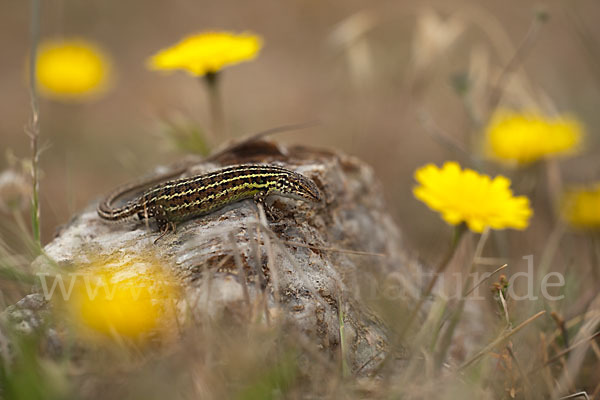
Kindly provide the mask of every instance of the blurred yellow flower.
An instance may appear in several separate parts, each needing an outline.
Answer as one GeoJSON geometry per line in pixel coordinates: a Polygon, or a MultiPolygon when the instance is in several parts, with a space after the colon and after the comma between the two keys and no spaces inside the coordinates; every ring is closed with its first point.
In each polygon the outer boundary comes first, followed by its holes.
{"type": "Polygon", "coordinates": [[[422,201],[430,208],[441,213],[442,218],[451,225],[457,225],[464,222],[473,232],[481,232],[487,227],[494,229],[503,229],[507,228],[524,229],[528,226],[529,219],[532,214],[528,198],[524,196],[514,197],[510,187],[511,181],[507,178],[499,175],[492,179],[488,176],[480,174],[473,170],[469,169],[462,170],[459,164],[455,162],[446,162],[441,169],[431,163],[415,171],[415,178],[420,185],[413,188],[413,193],[416,198],[422,201]]]}
{"type": "Polygon", "coordinates": [[[182,69],[195,76],[200,76],[217,72],[227,66],[254,59],[262,46],[262,40],[259,36],[248,33],[237,34],[223,31],[225,32],[205,32],[189,36],[173,46],[162,50],[149,59],[148,66],[154,70],[169,70],[182,69]]]}
{"type": "Polygon", "coordinates": [[[563,197],[562,205],[563,217],[569,224],[576,228],[585,229],[600,229],[600,182],[589,187],[581,188],[573,188],[566,191],[563,197]]]}
{"type": "Polygon", "coordinates": [[[150,332],[163,332],[171,328],[175,319],[175,304],[178,294],[176,282],[155,260],[138,258],[120,262],[111,261],[105,262],[97,261],[85,267],[77,275],[73,275],[76,279],[72,295],[66,303],[75,323],[110,337],[119,337],[131,339],[144,339],[150,332]]]}
{"type": "Polygon", "coordinates": [[[486,129],[486,150],[489,156],[498,160],[510,163],[527,164],[548,157],[571,154],[578,150],[583,134],[583,127],[576,119],[565,116],[561,116],[552,118],[541,115],[535,112],[519,113],[507,110],[499,110],[492,118],[486,129]]]}
{"type": "Polygon", "coordinates": [[[109,85],[111,74],[111,63],[108,57],[97,45],[82,39],[74,39],[64,40],[58,39],[45,41],[40,44],[38,49],[36,74],[41,94],[53,98],[61,100],[82,100],[105,92],[109,85]]]}

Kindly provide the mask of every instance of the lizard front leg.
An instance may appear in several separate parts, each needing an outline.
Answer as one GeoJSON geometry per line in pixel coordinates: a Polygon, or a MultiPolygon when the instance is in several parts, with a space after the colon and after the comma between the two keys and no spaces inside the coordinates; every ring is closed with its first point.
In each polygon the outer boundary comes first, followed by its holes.
{"type": "Polygon", "coordinates": [[[272,221],[276,221],[280,219],[275,215],[275,214],[269,205],[267,205],[266,200],[268,196],[267,192],[262,191],[260,191],[254,195],[254,200],[257,206],[260,204],[262,205],[265,212],[267,218],[272,221]]]}

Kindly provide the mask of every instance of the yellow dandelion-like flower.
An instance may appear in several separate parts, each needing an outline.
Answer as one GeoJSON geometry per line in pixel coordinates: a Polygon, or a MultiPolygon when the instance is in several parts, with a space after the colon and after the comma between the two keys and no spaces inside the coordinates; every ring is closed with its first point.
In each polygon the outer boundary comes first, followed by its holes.
{"type": "Polygon", "coordinates": [[[431,163],[415,171],[415,179],[421,184],[413,189],[413,194],[430,208],[441,213],[442,218],[451,225],[457,225],[464,222],[473,232],[481,232],[487,227],[494,229],[512,228],[521,230],[527,227],[532,213],[528,198],[524,196],[515,197],[510,189],[511,181],[507,178],[499,175],[492,179],[488,176],[480,174],[473,170],[469,169],[462,170],[459,164],[455,162],[446,162],[441,169],[431,163]]]}
{"type": "Polygon", "coordinates": [[[571,225],[576,228],[583,229],[600,229],[600,182],[588,187],[574,188],[566,191],[563,197],[562,206],[562,210],[563,218],[571,225]]]}
{"type": "Polygon", "coordinates": [[[81,269],[78,274],[71,277],[75,279],[72,296],[67,300],[68,310],[76,326],[88,328],[84,331],[93,331],[111,337],[119,337],[133,339],[145,339],[150,332],[166,332],[173,325],[175,318],[174,304],[178,296],[178,289],[176,282],[156,260],[150,259],[133,258],[126,261],[97,261],[81,269]]]}
{"type": "Polygon", "coordinates": [[[569,155],[577,151],[581,143],[583,135],[583,128],[577,120],[568,116],[546,117],[535,112],[519,113],[506,110],[501,110],[494,115],[486,129],[486,150],[489,156],[498,160],[509,163],[526,164],[548,157],[569,155]]]}
{"type": "Polygon", "coordinates": [[[162,50],[149,59],[148,66],[154,70],[171,70],[182,69],[195,77],[218,72],[225,67],[254,59],[262,46],[262,41],[259,36],[248,33],[237,34],[229,32],[203,32],[185,38],[173,46],[162,50]]]}
{"type": "Polygon", "coordinates": [[[95,44],[82,39],[59,40],[48,40],[40,43],[38,50],[36,75],[41,94],[51,98],[62,100],[83,100],[104,93],[109,86],[111,75],[111,63],[107,55],[95,44]]]}

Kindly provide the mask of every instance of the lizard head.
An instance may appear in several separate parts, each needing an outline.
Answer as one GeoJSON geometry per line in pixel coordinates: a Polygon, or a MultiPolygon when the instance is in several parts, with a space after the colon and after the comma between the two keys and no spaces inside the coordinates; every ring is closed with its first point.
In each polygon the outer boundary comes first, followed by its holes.
{"type": "Polygon", "coordinates": [[[314,181],[301,174],[294,172],[290,172],[286,177],[279,180],[276,191],[283,196],[306,201],[315,202],[322,202],[322,196],[320,191],[314,181]]]}

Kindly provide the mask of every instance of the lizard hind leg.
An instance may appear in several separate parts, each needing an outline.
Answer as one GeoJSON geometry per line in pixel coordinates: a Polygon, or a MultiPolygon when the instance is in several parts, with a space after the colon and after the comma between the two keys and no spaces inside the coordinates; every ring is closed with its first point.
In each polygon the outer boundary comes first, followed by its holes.
{"type": "Polygon", "coordinates": [[[176,230],[176,226],[175,222],[169,220],[163,208],[159,206],[156,210],[155,218],[158,226],[158,228],[161,233],[159,237],[156,240],[155,238],[154,245],[170,231],[175,232],[176,230]]]}
{"type": "Polygon", "coordinates": [[[173,222],[168,221],[164,220],[157,220],[159,230],[161,233],[154,241],[154,245],[168,233],[171,232],[175,233],[176,231],[176,224],[173,222]]]}

